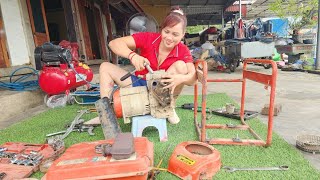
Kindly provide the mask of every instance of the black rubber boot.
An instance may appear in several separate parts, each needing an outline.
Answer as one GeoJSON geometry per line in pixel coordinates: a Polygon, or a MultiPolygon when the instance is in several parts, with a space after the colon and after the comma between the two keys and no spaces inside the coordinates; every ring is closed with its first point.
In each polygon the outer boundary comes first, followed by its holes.
{"type": "Polygon", "coordinates": [[[117,118],[114,111],[113,107],[111,106],[109,98],[105,97],[95,102],[95,106],[98,113],[102,128],[105,139],[111,139],[116,137],[118,133],[122,132],[118,123],[117,118]]]}

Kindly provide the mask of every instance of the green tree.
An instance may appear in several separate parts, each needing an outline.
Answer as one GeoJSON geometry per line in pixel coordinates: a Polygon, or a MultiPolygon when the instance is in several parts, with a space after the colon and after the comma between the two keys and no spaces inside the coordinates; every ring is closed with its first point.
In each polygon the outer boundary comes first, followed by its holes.
{"type": "Polygon", "coordinates": [[[188,26],[186,30],[187,33],[193,34],[198,33],[208,27],[206,26],[208,25],[198,25],[196,26],[188,26]]]}
{"type": "Polygon", "coordinates": [[[275,0],[274,2],[270,4],[269,9],[274,12],[277,16],[281,18],[289,17],[293,18],[289,21],[289,25],[292,30],[297,30],[298,32],[301,28],[313,26],[317,23],[317,18],[314,17],[317,15],[318,0],[310,0],[302,2],[300,1],[302,0],[275,0]]]}

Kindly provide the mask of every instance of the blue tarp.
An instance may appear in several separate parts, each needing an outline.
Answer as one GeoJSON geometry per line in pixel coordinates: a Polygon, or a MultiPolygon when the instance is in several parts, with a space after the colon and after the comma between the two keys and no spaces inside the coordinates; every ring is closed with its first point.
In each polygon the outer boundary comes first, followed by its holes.
{"type": "Polygon", "coordinates": [[[289,35],[290,29],[289,31],[288,19],[270,19],[272,20],[268,20],[272,22],[272,33],[274,33],[278,35],[278,37],[288,37],[289,35]]]}

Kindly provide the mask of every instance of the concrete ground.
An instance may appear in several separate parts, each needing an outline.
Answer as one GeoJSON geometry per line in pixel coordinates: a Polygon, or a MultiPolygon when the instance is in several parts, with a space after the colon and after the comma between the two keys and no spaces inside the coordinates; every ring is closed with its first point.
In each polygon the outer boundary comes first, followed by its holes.
{"type": "MultiPolygon", "coordinates": [[[[275,116],[273,123],[273,130],[283,138],[294,147],[296,143],[296,137],[301,134],[320,135],[320,112],[318,109],[320,106],[320,76],[318,75],[299,72],[286,72],[279,70],[278,75],[276,91],[276,103],[282,104],[282,112],[277,116],[275,116]]],[[[0,91],[0,107],[1,112],[0,123],[0,130],[7,127],[12,124],[21,121],[26,118],[44,111],[48,109],[43,104],[43,94],[25,93],[9,93],[5,91],[0,91]],[[14,111],[10,111],[11,115],[8,115],[9,111],[5,109],[13,108],[17,109],[21,104],[27,104],[30,100],[31,96],[34,100],[37,96],[38,106],[35,106],[33,102],[27,111],[24,107],[14,111]],[[8,102],[10,106],[3,103],[4,102],[8,102]],[[14,104],[9,102],[15,102],[14,104]]],[[[269,102],[269,91],[265,89],[264,85],[251,81],[247,81],[247,85],[245,109],[250,110],[259,111],[260,113],[262,107],[269,102]]],[[[208,93],[225,93],[240,104],[241,88],[240,83],[209,83],[208,89],[208,93]]],[[[220,78],[227,79],[242,78],[242,72],[240,66],[236,71],[237,72],[230,74],[221,72],[209,71],[209,78],[220,78]]],[[[319,170],[320,170],[320,154],[314,154],[303,152],[301,151],[306,159],[308,159],[313,166],[319,170]]],[[[256,66],[250,65],[249,68],[255,71],[268,73],[271,70],[266,70],[260,66],[256,66]]],[[[182,94],[193,94],[193,87],[185,87],[182,94]]],[[[267,123],[267,116],[259,115],[262,122],[267,123]]],[[[94,72],[98,73],[98,66],[92,66],[94,72]]],[[[95,74],[94,81],[98,83],[98,74],[95,74]]]]}

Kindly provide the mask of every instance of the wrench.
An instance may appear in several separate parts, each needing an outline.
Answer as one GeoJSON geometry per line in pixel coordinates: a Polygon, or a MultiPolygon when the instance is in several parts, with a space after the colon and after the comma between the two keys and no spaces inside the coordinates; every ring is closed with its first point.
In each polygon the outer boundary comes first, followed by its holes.
{"type": "Polygon", "coordinates": [[[230,167],[226,166],[222,168],[225,169],[226,169],[227,172],[243,171],[259,171],[264,170],[268,171],[275,170],[288,170],[289,168],[289,166],[281,165],[283,166],[275,167],[264,167],[248,168],[240,168],[230,167]]]}

